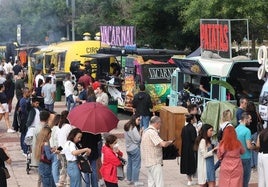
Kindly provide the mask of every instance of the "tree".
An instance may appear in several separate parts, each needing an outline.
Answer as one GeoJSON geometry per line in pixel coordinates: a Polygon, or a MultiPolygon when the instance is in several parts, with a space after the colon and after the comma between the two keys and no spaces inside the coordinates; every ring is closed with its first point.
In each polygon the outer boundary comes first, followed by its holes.
{"type": "Polygon", "coordinates": [[[79,7],[79,12],[77,13],[76,22],[76,31],[79,33],[90,32],[91,34],[95,34],[95,33],[100,31],[99,28],[102,25],[128,25],[129,23],[130,13],[133,2],[134,1],[128,0],[76,0],[77,7],[79,7]]]}
{"type": "Polygon", "coordinates": [[[137,34],[138,44],[141,46],[148,45],[155,48],[177,48],[181,45],[179,41],[180,36],[180,32],[182,28],[181,22],[178,19],[179,5],[177,4],[177,0],[162,1],[160,0],[139,0],[134,3],[132,11],[132,18],[129,24],[135,25],[137,29],[137,34]]]}
{"type": "MultiPolygon", "coordinates": [[[[184,27],[184,31],[187,32],[191,31],[198,35],[199,31],[199,20],[202,18],[209,18],[228,19],[232,18],[233,19],[248,19],[250,24],[250,38],[252,41],[253,46],[252,47],[253,57],[255,52],[255,40],[257,35],[260,40],[263,38],[268,36],[267,31],[268,16],[267,13],[268,9],[268,5],[266,1],[262,0],[263,1],[254,1],[248,0],[240,1],[236,1],[224,0],[226,1],[218,0],[209,1],[203,0],[193,0],[186,6],[182,16],[185,24],[184,27]]],[[[240,42],[242,41],[243,34],[239,34],[239,30],[236,37],[235,35],[236,40],[240,42]]],[[[179,0],[184,4],[187,0],[179,0]]]]}

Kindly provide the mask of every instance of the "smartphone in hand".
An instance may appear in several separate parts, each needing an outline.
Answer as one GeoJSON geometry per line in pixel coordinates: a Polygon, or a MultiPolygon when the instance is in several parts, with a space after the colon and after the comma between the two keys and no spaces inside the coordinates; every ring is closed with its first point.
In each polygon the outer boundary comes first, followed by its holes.
{"type": "Polygon", "coordinates": [[[63,149],[60,145],[57,149],[58,151],[62,151],[63,149]]]}

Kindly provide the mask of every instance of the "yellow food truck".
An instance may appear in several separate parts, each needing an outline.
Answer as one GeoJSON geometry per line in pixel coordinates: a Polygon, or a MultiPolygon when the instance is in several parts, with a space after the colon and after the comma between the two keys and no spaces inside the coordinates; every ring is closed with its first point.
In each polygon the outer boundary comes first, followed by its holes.
{"type": "Polygon", "coordinates": [[[97,51],[100,47],[101,46],[100,41],[93,40],[89,40],[87,41],[66,41],[53,44],[49,45],[48,47],[44,48],[39,51],[35,53],[36,57],[35,59],[36,59],[35,65],[37,68],[42,67],[44,73],[48,73],[50,67],[54,65],[54,70],[57,72],[70,72],[70,67],[72,62],[74,61],[78,61],[82,65],[83,65],[85,61],[89,60],[89,59],[85,57],[81,57],[81,55],[86,54],[93,54],[97,52],[97,51]]]}

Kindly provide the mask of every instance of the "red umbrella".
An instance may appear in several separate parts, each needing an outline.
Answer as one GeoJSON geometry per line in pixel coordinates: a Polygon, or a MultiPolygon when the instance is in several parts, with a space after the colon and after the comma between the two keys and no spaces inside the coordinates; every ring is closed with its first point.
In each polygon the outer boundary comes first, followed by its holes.
{"type": "Polygon", "coordinates": [[[82,131],[91,133],[96,134],[98,134],[104,132],[108,132],[113,129],[116,128],[119,120],[115,115],[108,107],[96,102],[88,102],[90,103],[85,103],[78,106],[72,109],[69,113],[68,118],[70,122],[70,124],[81,129],[82,131]]]}

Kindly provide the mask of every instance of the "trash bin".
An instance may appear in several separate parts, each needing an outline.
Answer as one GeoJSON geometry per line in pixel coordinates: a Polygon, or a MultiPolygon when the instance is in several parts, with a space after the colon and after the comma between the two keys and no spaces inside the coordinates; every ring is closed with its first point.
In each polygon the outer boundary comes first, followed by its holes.
{"type": "Polygon", "coordinates": [[[108,107],[116,116],[118,113],[118,101],[116,100],[110,99],[108,103],[108,107]]]}
{"type": "Polygon", "coordinates": [[[61,101],[62,91],[62,82],[58,81],[56,83],[56,96],[55,101],[61,101]]]}

